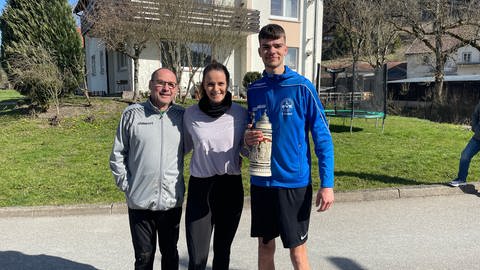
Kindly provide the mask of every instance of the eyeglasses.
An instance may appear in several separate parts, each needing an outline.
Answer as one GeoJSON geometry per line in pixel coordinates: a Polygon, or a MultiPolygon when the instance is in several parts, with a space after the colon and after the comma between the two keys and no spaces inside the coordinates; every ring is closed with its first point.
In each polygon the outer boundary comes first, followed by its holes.
{"type": "Polygon", "coordinates": [[[154,85],[157,86],[165,87],[166,85],[169,88],[175,88],[177,85],[177,83],[173,82],[168,82],[161,80],[153,80],[154,85]]]}

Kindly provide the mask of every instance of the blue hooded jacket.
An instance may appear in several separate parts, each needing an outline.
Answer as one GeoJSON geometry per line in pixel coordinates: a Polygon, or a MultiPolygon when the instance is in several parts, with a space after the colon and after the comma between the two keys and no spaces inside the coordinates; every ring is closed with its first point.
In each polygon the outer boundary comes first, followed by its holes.
{"type": "Polygon", "coordinates": [[[324,110],[313,85],[309,80],[285,66],[285,73],[278,75],[264,72],[262,78],[250,85],[247,93],[248,99],[248,110],[250,115],[255,117],[255,122],[259,120],[265,109],[272,126],[272,152],[271,163],[272,177],[251,176],[251,184],[264,187],[298,188],[307,186],[311,181],[311,160],[309,138],[309,131],[311,132],[318,161],[319,174],[321,181],[321,187],[334,187],[334,150],[332,140],[324,110]]]}

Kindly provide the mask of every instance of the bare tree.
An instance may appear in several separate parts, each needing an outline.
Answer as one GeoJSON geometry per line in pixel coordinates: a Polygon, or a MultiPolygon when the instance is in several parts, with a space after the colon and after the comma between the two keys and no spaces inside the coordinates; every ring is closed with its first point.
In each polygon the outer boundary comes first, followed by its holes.
{"type": "Polygon", "coordinates": [[[193,64],[197,62],[202,63],[209,57],[215,58],[221,50],[231,52],[246,35],[252,32],[258,31],[258,23],[252,26],[251,13],[245,8],[229,6],[222,2],[217,1],[213,4],[205,4],[195,0],[96,0],[92,8],[83,16],[91,28],[91,35],[102,39],[108,48],[121,52],[133,59],[134,63],[134,96],[138,98],[138,60],[142,51],[149,42],[157,43],[162,53],[163,65],[174,70],[180,80],[185,67],[189,67],[191,83],[199,66],[193,64]],[[197,44],[206,44],[209,46],[201,46],[197,44]]]}
{"type": "Polygon", "coordinates": [[[480,16],[480,0],[420,0],[408,0],[404,1],[389,1],[390,11],[389,15],[390,21],[397,29],[406,33],[414,37],[426,47],[434,57],[432,65],[434,70],[435,86],[433,98],[433,102],[443,103],[445,97],[443,92],[444,72],[445,64],[449,56],[461,47],[469,45],[479,49],[480,31],[480,25],[478,19],[480,16]]]}
{"type": "Polygon", "coordinates": [[[131,0],[95,0],[90,10],[84,14],[84,20],[91,26],[90,31],[90,35],[100,38],[108,50],[113,50],[126,55],[133,60],[134,68],[134,77],[133,88],[134,92],[133,99],[135,102],[140,97],[138,83],[139,61],[140,55],[147,43],[152,37],[151,33],[154,21],[148,19],[149,14],[148,10],[142,9],[142,2],[131,0]]]}
{"type": "Polygon", "coordinates": [[[399,33],[397,29],[391,24],[385,23],[385,17],[390,7],[384,4],[384,0],[374,0],[365,2],[368,15],[368,25],[364,26],[367,28],[367,34],[362,51],[363,57],[370,65],[376,69],[380,68],[388,61],[387,56],[393,52],[395,43],[398,41],[399,33]]]}
{"type": "Polygon", "coordinates": [[[182,98],[182,102],[184,102],[190,88],[195,86],[195,76],[199,70],[205,66],[208,62],[214,59],[221,62],[225,61],[234,49],[237,49],[251,31],[251,20],[247,20],[250,11],[244,8],[231,6],[224,1],[217,1],[213,4],[206,4],[193,0],[168,0],[157,3],[159,10],[164,10],[165,14],[169,14],[170,27],[158,29],[155,35],[155,39],[162,52],[163,64],[169,67],[176,72],[178,79],[182,79],[184,71],[188,69],[188,81],[186,89],[187,93],[179,92],[182,98]]]}
{"type": "Polygon", "coordinates": [[[35,115],[35,107],[39,107],[41,110],[45,111],[53,104],[56,110],[56,119],[61,115],[59,109],[60,103],[59,97],[64,86],[64,82],[63,78],[66,76],[67,68],[63,73],[56,64],[56,60],[53,53],[48,49],[41,46],[35,47],[25,44],[21,44],[15,48],[17,50],[9,52],[9,58],[11,65],[11,79],[16,89],[31,99],[33,106],[31,108],[35,115]]]}
{"type": "MultiPolygon", "coordinates": [[[[330,25],[333,25],[338,28],[337,30],[341,31],[346,38],[348,47],[352,58],[352,68],[353,86],[352,93],[357,91],[356,68],[356,64],[366,53],[364,48],[369,48],[373,54],[374,49],[373,46],[367,46],[366,43],[369,42],[373,36],[373,33],[376,29],[374,13],[374,6],[371,0],[330,0],[325,2],[325,12],[332,13],[325,16],[334,20],[330,25]]],[[[372,45],[375,43],[371,42],[368,45],[372,45]]]]}
{"type": "Polygon", "coordinates": [[[324,24],[341,31],[342,34],[347,37],[348,43],[352,56],[366,61],[373,67],[379,67],[386,63],[388,54],[392,52],[395,43],[398,37],[398,31],[393,25],[385,23],[385,17],[390,7],[385,4],[383,0],[365,0],[361,1],[347,0],[336,1],[330,0],[325,2],[327,13],[325,17],[332,20],[324,24]]]}
{"type": "MultiPolygon", "coordinates": [[[[367,32],[366,40],[363,44],[363,59],[369,63],[374,68],[375,76],[375,82],[373,92],[377,94],[378,97],[381,97],[380,93],[386,94],[386,79],[387,69],[386,64],[388,60],[387,57],[394,51],[396,42],[399,40],[399,32],[392,24],[386,23],[384,18],[388,12],[389,6],[385,5],[383,0],[372,0],[365,3],[369,14],[367,27],[370,28],[367,32]]],[[[374,103],[371,106],[375,107],[378,111],[382,106],[385,113],[386,111],[385,97],[381,98],[372,99],[368,102],[374,103]]]]}

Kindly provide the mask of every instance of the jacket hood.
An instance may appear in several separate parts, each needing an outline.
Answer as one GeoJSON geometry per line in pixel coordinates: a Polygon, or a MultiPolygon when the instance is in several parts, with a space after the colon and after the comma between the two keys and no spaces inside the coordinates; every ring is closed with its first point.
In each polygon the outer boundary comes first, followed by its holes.
{"type": "Polygon", "coordinates": [[[273,74],[267,73],[264,69],[263,73],[263,77],[267,78],[271,80],[277,80],[281,81],[289,79],[298,76],[298,73],[295,72],[285,65],[285,69],[284,73],[280,74],[273,74]]]}

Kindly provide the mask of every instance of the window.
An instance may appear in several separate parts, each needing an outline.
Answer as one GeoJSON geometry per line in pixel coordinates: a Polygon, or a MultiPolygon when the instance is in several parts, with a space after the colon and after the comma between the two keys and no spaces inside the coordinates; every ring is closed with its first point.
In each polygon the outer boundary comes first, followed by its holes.
{"type": "Polygon", "coordinates": [[[127,70],[127,56],[125,54],[121,53],[117,53],[117,59],[118,71],[122,71],[127,70]]]}
{"type": "Polygon", "coordinates": [[[293,18],[298,18],[298,8],[299,4],[298,0],[271,0],[271,15],[276,16],[286,17],[293,18]]]}
{"type": "Polygon", "coordinates": [[[103,75],[105,74],[105,64],[104,53],[105,52],[101,51],[99,56],[100,60],[99,58],[100,66],[100,74],[103,75]]]}
{"type": "MultiPolygon", "coordinates": [[[[181,59],[180,59],[182,67],[203,67],[210,63],[212,58],[211,56],[212,52],[211,45],[204,43],[191,43],[187,46],[183,45],[181,51],[181,59]]],[[[171,58],[171,54],[168,53],[170,48],[176,45],[168,42],[162,42],[162,50],[161,59],[162,63],[166,64],[170,63],[175,60],[171,58]]]]}
{"type": "Polygon", "coordinates": [[[294,70],[297,70],[298,56],[298,48],[288,48],[288,52],[285,58],[285,64],[290,68],[294,70]]]}
{"type": "Polygon", "coordinates": [[[91,58],[91,74],[92,76],[96,76],[96,55],[92,55],[91,58]]]}
{"type": "Polygon", "coordinates": [[[182,65],[187,66],[191,63],[193,67],[201,67],[205,66],[209,63],[211,62],[211,54],[212,52],[211,47],[209,44],[199,43],[191,43],[191,44],[187,46],[185,50],[182,54],[182,65]]]}
{"type": "Polygon", "coordinates": [[[470,52],[466,52],[462,54],[462,57],[463,63],[471,63],[471,61],[472,53],[470,52]]]}
{"type": "Polygon", "coordinates": [[[423,64],[426,65],[430,65],[431,63],[430,57],[428,55],[424,55],[422,59],[423,64]]]}

